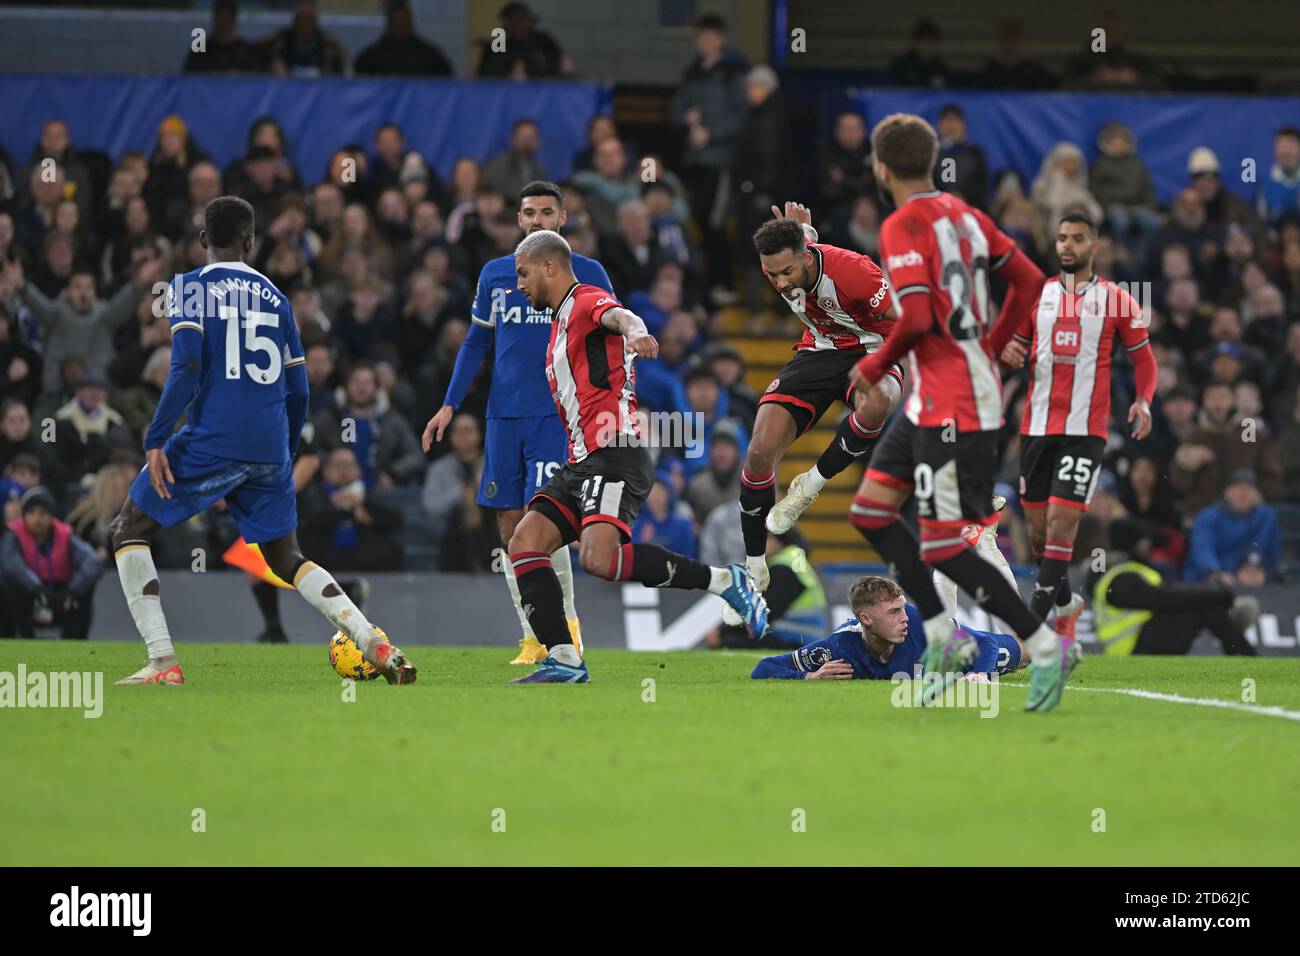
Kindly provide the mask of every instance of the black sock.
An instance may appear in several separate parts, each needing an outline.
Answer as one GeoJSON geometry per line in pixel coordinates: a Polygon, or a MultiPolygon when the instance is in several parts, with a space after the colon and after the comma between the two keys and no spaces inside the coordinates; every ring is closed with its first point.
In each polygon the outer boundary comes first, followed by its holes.
{"type": "Polygon", "coordinates": [[[521,602],[530,625],[539,642],[549,649],[562,644],[572,644],[572,639],[567,623],[561,585],[550,561],[550,555],[538,552],[522,552],[510,555],[520,593],[521,602]]]}
{"type": "Polygon", "coordinates": [[[282,628],[279,614],[278,589],[273,585],[264,581],[253,581],[252,590],[255,601],[264,621],[264,625],[267,630],[277,630],[282,628]]]}
{"type": "Polygon", "coordinates": [[[712,571],[708,565],[669,551],[657,545],[644,543],[623,544],[613,561],[609,576],[611,580],[631,580],[649,587],[662,587],[693,590],[707,590],[712,578],[712,571]]]}
{"type": "Polygon", "coordinates": [[[747,556],[761,556],[766,554],[767,533],[765,525],[766,517],[776,503],[775,470],[768,477],[753,479],[745,468],[742,470],[740,500],[742,532],[747,556]]]}
{"type": "Polygon", "coordinates": [[[1067,560],[1048,557],[1044,557],[1041,563],[1030,605],[1032,612],[1041,619],[1045,619],[1054,603],[1064,603],[1057,600],[1063,583],[1068,595],[1068,579],[1067,575],[1069,564],[1067,560]]]}
{"type": "Polygon", "coordinates": [[[909,528],[899,520],[895,519],[885,524],[869,526],[870,522],[857,520],[852,521],[890,566],[890,574],[904,590],[926,620],[943,613],[944,605],[935,588],[930,570],[920,559],[918,541],[909,528]]]}
{"type": "Polygon", "coordinates": [[[868,430],[861,427],[852,412],[839,423],[835,437],[822,454],[817,463],[817,469],[824,478],[829,479],[843,471],[855,460],[861,460],[879,435],[882,427],[878,426],[873,430],[868,430]]]}
{"type": "Polygon", "coordinates": [[[974,598],[989,613],[1004,620],[1023,641],[1033,635],[1042,624],[1042,619],[1031,611],[1023,602],[1018,592],[999,570],[971,549],[966,548],[955,555],[933,565],[974,598]]]}

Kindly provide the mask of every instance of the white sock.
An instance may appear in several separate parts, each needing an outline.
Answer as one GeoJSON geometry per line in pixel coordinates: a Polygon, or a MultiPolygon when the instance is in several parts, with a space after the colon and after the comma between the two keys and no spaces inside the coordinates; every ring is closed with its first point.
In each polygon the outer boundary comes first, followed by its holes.
{"type": "Polygon", "coordinates": [[[535,638],[527,617],[523,609],[521,597],[515,573],[508,556],[506,556],[504,573],[507,585],[525,638],[535,638]]]}
{"type": "Polygon", "coordinates": [[[146,644],[149,658],[155,660],[176,656],[158,595],[145,595],[144,588],[150,581],[157,581],[158,577],[149,546],[145,544],[127,544],[118,549],[115,555],[120,581],[130,612],[139,632],[146,644]]]}
{"type": "Polygon", "coordinates": [[[829,478],[821,473],[818,466],[814,464],[814,467],[805,472],[805,480],[810,489],[814,492],[819,493],[825,486],[829,478]]]}
{"type": "Polygon", "coordinates": [[[1041,625],[1025,643],[1033,663],[1041,666],[1053,664],[1060,651],[1060,637],[1056,632],[1045,625],[1041,625]]]}
{"type": "Polygon", "coordinates": [[[956,627],[956,622],[945,612],[924,621],[924,628],[928,645],[933,646],[942,644],[950,638],[956,627]]]}
{"type": "Polygon", "coordinates": [[[582,662],[574,646],[570,643],[566,643],[553,646],[549,650],[549,655],[562,663],[572,666],[580,666],[582,662]]]}
{"type": "Polygon", "coordinates": [[[374,629],[371,624],[337,583],[330,573],[313,562],[307,561],[300,568],[294,578],[293,584],[303,598],[330,621],[336,628],[348,634],[368,658],[375,641],[374,629]],[[332,587],[335,593],[330,597],[325,594],[332,587]]]}
{"type": "Polygon", "coordinates": [[[766,586],[765,581],[770,579],[765,555],[758,556],[747,556],[745,564],[747,570],[761,590],[766,590],[766,586]]]}
{"type": "Polygon", "coordinates": [[[551,560],[552,566],[559,580],[562,589],[566,619],[571,620],[578,619],[574,597],[573,579],[570,549],[566,546],[563,546],[551,554],[551,560]]]}
{"type": "Polygon", "coordinates": [[[719,595],[732,585],[731,571],[727,568],[711,567],[711,579],[707,589],[712,594],[719,595]]]}

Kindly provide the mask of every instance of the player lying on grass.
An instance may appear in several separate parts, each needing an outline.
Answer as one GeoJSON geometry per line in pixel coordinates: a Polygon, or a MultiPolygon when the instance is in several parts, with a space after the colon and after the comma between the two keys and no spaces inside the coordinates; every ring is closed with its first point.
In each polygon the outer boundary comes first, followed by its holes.
{"type": "MultiPolygon", "coordinates": [[[[913,678],[922,664],[927,645],[923,619],[917,607],[907,601],[902,589],[888,577],[865,576],[852,583],[847,596],[854,615],[825,638],[806,645],[793,652],[762,659],[750,674],[753,679],[864,679],[887,680],[897,675],[913,678]]],[[[965,628],[975,641],[972,655],[960,665],[961,678],[982,681],[1017,670],[1028,662],[1024,644],[1016,635],[965,628]]],[[[996,544],[997,533],[995,524],[985,527],[970,525],[962,533],[974,549],[1014,584],[1014,576],[996,544]]],[[[1070,646],[1070,660],[1077,662],[1080,653],[1074,641],[1076,624],[1084,602],[1073,594],[1067,607],[1058,607],[1055,629],[1070,646]]],[[[936,570],[934,585],[951,613],[956,607],[956,585],[936,570]]],[[[995,497],[995,511],[999,511],[1006,501],[995,497]]]]}
{"type": "Polygon", "coordinates": [[[243,261],[253,250],[254,212],[248,201],[224,195],[206,205],[201,239],[209,264],[178,278],[167,296],[173,349],[170,372],[144,442],[147,464],[132,484],[129,497],[110,528],[120,580],[132,617],[148,648],[149,662],[119,684],[183,684],[184,678],[160,604],[159,582],[149,545],[158,528],[172,526],[224,499],[246,543],[258,544],[269,568],[357,644],[366,658],[391,683],[412,683],[417,672],[397,647],[385,641],[327,571],[302,556],[296,538],[297,514],[292,464],[308,408],[308,387],[302,348],[289,300],[271,281],[243,261]],[[183,411],[188,417],[184,429],[171,434],[183,411]]]}
{"type": "Polygon", "coordinates": [[[568,438],[568,461],[529,502],[529,507],[511,539],[508,550],[529,624],[549,653],[538,669],[517,683],[587,683],[588,669],[571,640],[560,584],[551,561],[552,553],[576,540],[583,570],[611,581],[635,581],[647,586],[705,590],[718,595],[740,615],[752,637],[761,637],[767,627],[768,609],[748,573],[739,564],[715,568],[648,543],[631,543],[631,528],[652,487],[653,467],[636,420],[634,357],[655,358],[659,347],[642,320],[602,288],[577,282],[569,245],[557,232],[542,230],[531,233],[518,246],[515,257],[518,285],[535,309],[554,309],[545,373],[568,438]]]}

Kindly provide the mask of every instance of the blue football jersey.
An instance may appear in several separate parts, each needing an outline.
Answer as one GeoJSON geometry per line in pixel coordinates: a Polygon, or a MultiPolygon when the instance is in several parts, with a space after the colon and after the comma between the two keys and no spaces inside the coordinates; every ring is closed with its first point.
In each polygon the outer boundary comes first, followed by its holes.
{"type": "MultiPolygon", "coordinates": [[[[552,310],[536,310],[518,289],[514,255],[507,255],[488,262],[481,272],[471,312],[472,322],[494,331],[495,359],[487,412],[487,418],[525,418],[555,414],[555,406],[545,372],[546,359],[551,330],[552,310]]],[[[574,253],[573,269],[579,283],[595,285],[612,293],[612,284],[599,262],[574,253]]]]}
{"type": "Polygon", "coordinates": [[[304,362],[303,351],[289,300],[268,278],[243,262],[221,262],[199,268],[174,281],[168,295],[168,312],[173,336],[200,334],[202,338],[199,384],[186,409],[187,422],[180,434],[187,437],[187,447],[195,452],[243,462],[281,462],[289,459],[286,369],[304,362]]]}
{"type": "MultiPolygon", "coordinates": [[[[890,680],[896,676],[915,678],[926,648],[923,617],[915,606],[909,603],[904,606],[908,621],[908,632],[903,642],[895,647],[888,661],[883,663],[869,653],[861,635],[861,624],[854,618],[849,618],[827,637],[804,645],[791,653],[765,658],[757,665],[751,676],[757,679],[797,679],[833,660],[845,660],[851,664],[854,679],[890,680]]],[[[977,655],[963,670],[987,673],[1007,673],[1020,666],[1020,653],[1014,636],[966,628],[977,643],[977,655]]]]}

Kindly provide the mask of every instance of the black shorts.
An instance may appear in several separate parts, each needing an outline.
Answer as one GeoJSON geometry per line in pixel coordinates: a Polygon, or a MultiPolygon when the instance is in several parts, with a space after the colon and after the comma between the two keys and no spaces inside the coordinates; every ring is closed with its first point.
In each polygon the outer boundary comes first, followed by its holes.
{"type": "Polygon", "coordinates": [[[1020,496],[1023,507],[1033,509],[1053,504],[1086,511],[1094,493],[1103,458],[1105,441],[1095,436],[1048,435],[1046,436],[1021,436],[1020,473],[1020,496]]]}
{"type": "MultiPolygon", "coordinates": [[[[780,375],[770,383],[760,401],[760,405],[767,403],[778,403],[789,412],[794,419],[799,434],[803,434],[815,424],[837,399],[853,407],[852,389],[847,380],[850,369],[867,354],[864,350],[814,350],[810,349],[797,352],[795,356],[781,371],[780,375]]],[[[894,363],[885,374],[895,378],[901,389],[903,382],[903,369],[894,363]]]]}
{"type": "Polygon", "coordinates": [[[962,529],[971,523],[989,524],[995,519],[992,504],[994,476],[998,461],[998,431],[960,431],[943,427],[918,427],[904,414],[898,414],[876,447],[866,473],[866,478],[896,488],[913,491],[917,500],[921,537],[922,557],[927,560],[942,560],[963,546],[962,529]]]}
{"type": "Polygon", "coordinates": [[[619,528],[625,539],[630,539],[632,526],[652,488],[654,471],[646,448],[610,446],[593,451],[581,462],[564,464],[529,502],[528,510],[541,512],[560,529],[565,545],[576,541],[586,526],[596,522],[607,522],[619,528]]]}

